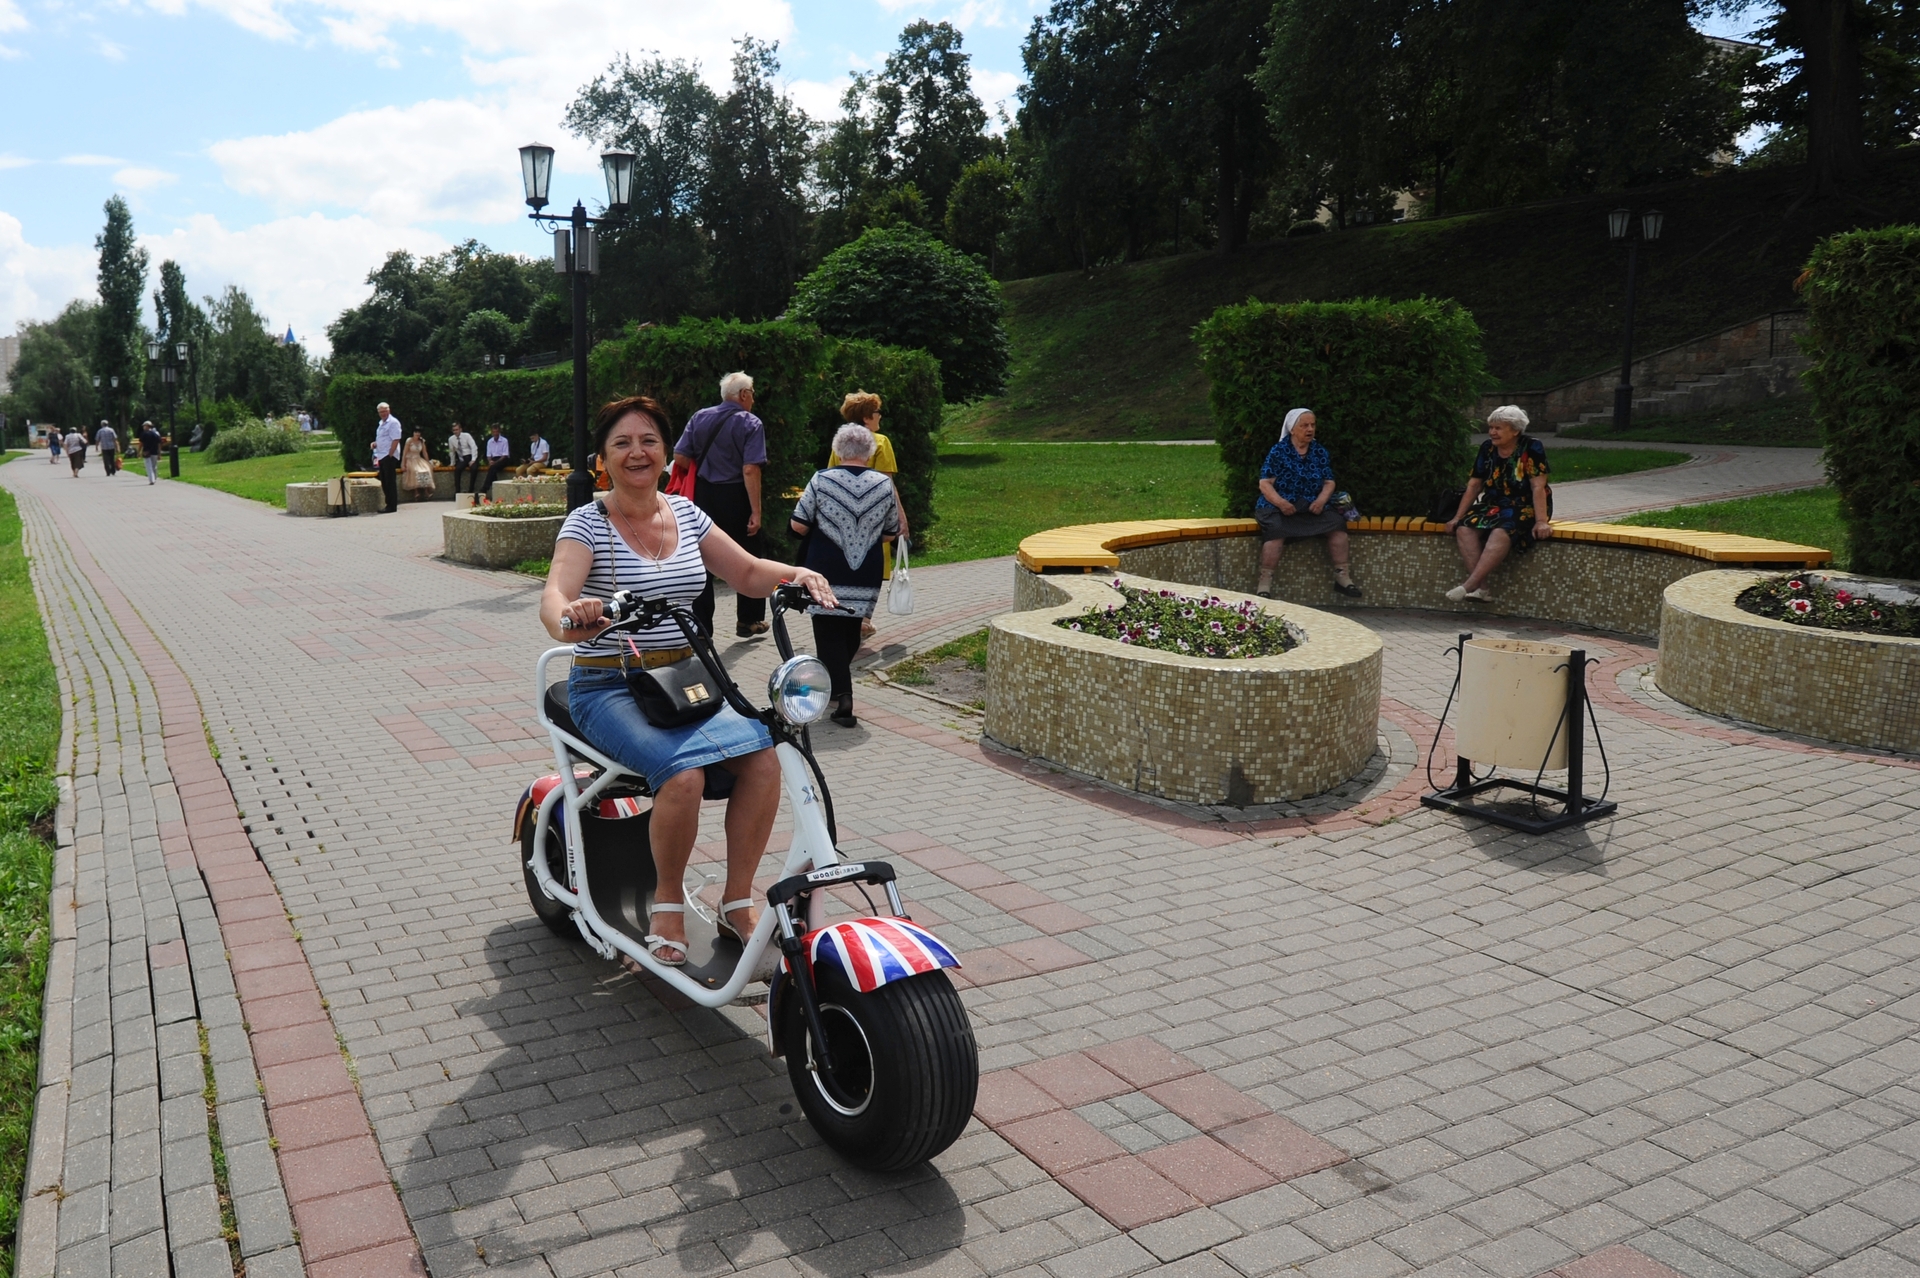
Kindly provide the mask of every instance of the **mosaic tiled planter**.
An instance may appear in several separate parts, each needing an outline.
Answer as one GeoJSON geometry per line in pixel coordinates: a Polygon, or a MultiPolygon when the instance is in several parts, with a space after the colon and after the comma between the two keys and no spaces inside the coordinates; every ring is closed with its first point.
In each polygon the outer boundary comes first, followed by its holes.
{"type": "MultiPolygon", "coordinates": [[[[1802,735],[1862,746],[1920,754],[1920,639],[1865,635],[1790,624],[1739,610],[1734,601],[1751,584],[1773,574],[1751,571],[1718,571],[1693,575],[1665,589],[1656,682],[1662,692],[1696,709],[1802,735]]],[[[1845,580],[1848,574],[1829,573],[1834,580],[1845,580]]]]}
{"type": "Polygon", "coordinates": [[[503,503],[527,500],[538,502],[564,502],[566,498],[566,482],[563,476],[559,478],[515,479],[503,478],[497,479],[490,490],[492,500],[503,503]]]}
{"type": "MultiPolygon", "coordinates": [[[[327,482],[291,483],[284,487],[288,514],[297,517],[325,517],[329,513],[327,503],[327,482]]],[[[377,480],[348,480],[348,495],[351,508],[356,514],[369,514],[382,509],[383,495],[377,480]]]]}
{"type": "Polygon", "coordinates": [[[564,516],[525,518],[497,518],[456,510],[442,515],[445,558],[453,561],[487,568],[506,569],[526,560],[550,558],[564,516]]]}
{"type": "MultiPolygon", "coordinates": [[[[1215,660],[1139,648],[1056,626],[1055,621],[1120,599],[1109,573],[1095,576],[1034,576],[1018,611],[994,618],[990,627],[985,732],[994,742],[1141,793],[1197,804],[1247,806],[1301,799],[1328,790],[1362,771],[1376,750],[1383,644],[1373,632],[1351,620],[1285,602],[1255,600],[1305,633],[1305,642],[1284,655],[1242,660],[1215,660]]],[[[1128,576],[1127,583],[1145,589],[1218,594],[1234,603],[1249,596],[1128,576]]]]}

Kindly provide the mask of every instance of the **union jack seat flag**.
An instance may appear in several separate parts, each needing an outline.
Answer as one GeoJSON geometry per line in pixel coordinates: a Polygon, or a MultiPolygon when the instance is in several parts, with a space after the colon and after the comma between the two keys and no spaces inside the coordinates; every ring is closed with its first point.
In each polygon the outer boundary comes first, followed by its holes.
{"type": "Polygon", "coordinates": [[[867,917],[836,922],[806,935],[803,941],[814,964],[828,962],[838,966],[861,993],[869,993],[889,982],[941,968],[962,966],[953,953],[929,932],[906,919],[867,917]]]}
{"type": "MultiPolygon", "coordinates": [[[[522,838],[527,822],[553,788],[561,784],[562,778],[558,773],[541,777],[525,790],[517,805],[513,823],[513,838],[522,838]]],[[[637,816],[648,810],[646,801],[633,797],[607,797],[598,801],[598,815],[603,818],[612,819],[637,816]]],[[[576,784],[585,784],[591,781],[593,770],[589,765],[578,765],[575,772],[576,784]]],[[[556,816],[564,827],[564,812],[556,808],[556,816]]]]}

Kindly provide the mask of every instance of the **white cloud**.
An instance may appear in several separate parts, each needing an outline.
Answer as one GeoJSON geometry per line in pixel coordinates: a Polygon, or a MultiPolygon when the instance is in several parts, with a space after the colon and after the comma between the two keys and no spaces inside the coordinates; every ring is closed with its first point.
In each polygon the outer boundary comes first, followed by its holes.
{"type": "Polygon", "coordinates": [[[1016,73],[975,68],[972,72],[971,80],[974,91],[986,107],[989,117],[996,115],[1002,104],[1010,116],[1018,110],[1017,90],[1024,84],[1024,77],[1016,73]]]}
{"type": "Polygon", "coordinates": [[[844,113],[839,102],[849,84],[845,80],[826,82],[811,80],[792,80],[785,87],[796,104],[815,120],[832,120],[840,118],[844,113]]]}
{"type": "Polygon", "coordinates": [[[29,25],[24,15],[13,0],[0,0],[0,32],[23,30],[29,25]]]}
{"type": "Polygon", "coordinates": [[[55,247],[36,246],[27,242],[20,220],[0,211],[0,333],[12,333],[25,321],[52,319],[71,299],[95,293],[96,258],[93,249],[85,244],[55,247]]]}
{"type": "Polygon", "coordinates": [[[4,170],[29,166],[35,163],[33,159],[10,154],[0,154],[0,170],[4,170]]]}
{"type": "Polygon", "coordinates": [[[405,249],[421,256],[446,250],[448,241],[426,230],[388,226],[361,216],[333,219],[317,214],[284,218],[234,231],[209,214],[199,214],[171,233],[139,237],[156,264],[170,258],[180,263],[194,296],[217,295],[229,282],[245,288],[273,329],[283,332],[289,324],[309,351],[324,352],[328,347],[324,329],[342,310],[367,298],[366,275],[393,251],[405,249]]]}
{"type": "Polygon", "coordinates": [[[120,168],[113,176],[114,183],[118,186],[137,191],[145,190],[177,181],[177,175],[160,169],[136,166],[120,168]]]}

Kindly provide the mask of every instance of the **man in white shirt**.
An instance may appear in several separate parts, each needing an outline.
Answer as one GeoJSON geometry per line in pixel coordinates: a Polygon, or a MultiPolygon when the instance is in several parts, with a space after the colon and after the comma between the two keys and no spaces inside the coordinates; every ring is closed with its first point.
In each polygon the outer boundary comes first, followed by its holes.
{"type": "Polygon", "coordinates": [[[487,469],[479,491],[490,496],[492,485],[506,467],[510,459],[510,444],[502,432],[502,428],[497,424],[490,427],[490,436],[486,444],[487,469]]]}
{"type": "Polygon", "coordinates": [[[473,437],[463,429],[460,423],[454,422],[448,441],[449,457],[454,473],[453,492],[460,493],[462,474],[468,475],[468,492],[474,491],[479,480],[478,447],[473,437]]]}
{"type": "Polygon", "coordinates": [[[377,405],[379,420],[372,449],[373,462],[378,474],[385,502],[383,513],[394,513],[397,509],[398,486],[397,480],[403,436],[401,421],[391,413],[389,404],[383,402],[377,405]]]}
{"type": "Polygon", "coordinates": [[[536,430],[531,433],[529,452],[529,461],[518,470],[517,474],[522,478],[536,476],[546,472],[550,456],[550,446],[536,430]]]}

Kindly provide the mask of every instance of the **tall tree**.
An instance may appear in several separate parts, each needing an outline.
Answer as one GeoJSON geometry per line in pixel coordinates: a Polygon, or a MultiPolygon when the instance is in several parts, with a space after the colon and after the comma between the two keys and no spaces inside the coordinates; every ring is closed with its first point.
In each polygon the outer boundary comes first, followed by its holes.
{"type": "Polygon", "coordinates": [[[698,215],[707,235],[713,259],[711,282],[720,310],[744,319],[763,319],[780,313],[804,269],[809,210],[806,189],[812,138],[810,120],[778,86],[777,44],[745,37],[736,43],[730,88],[715,114],[709,134],[707,175],[697,199],[698,215]]]}
{"type": "Polygon", "coordinates": [[[998,275],[1001,238],[1011,226],[1014,214],[1021,200],[1021,193],[1014,167],[1002,156],[988,155],[968,166],[950,193],[945,216],[945,227],[948,241],[964,251],[986,256],[991,274],[998,275]]]}
{"type": "Polygon", "coordinates": [[[156,322],[156,336],[169,345],[185,342],[189,347],[187,362],[180,366],[180,391],[184,393],[206,349],[210,328],[207,314],[188,294],[183,269],[171,259],[162,262],[160,269],[160,287],[153,294],[156,322]]]}
{"type": "Polygon", "coordinates": [[[100,310],[94,324],[94,375],[100,376],[103,402],[111,405],[124,429],[133,394],[140,384],[146,363],[141,313],[149,256],[137,243],[130,211],[124,199],[114,194],[104,205],[106,221],[96,240],[100,310]],[[111,387],[114,376],[120,378],[118,394],[111,387]]]}
{"type": "Polygon", "coordinates": [[[404,373],[474,371],[479,363],[477,349],[463,341],[462,326],[469,315],[483,310],[500,312],[512,325],[524,325],[541,296],[555,286],[550,264],[492,251],[470,239],[433,258],[417,259],[405,251],[396,251],[366,277],[374,292],[367,301],[342,313],[327,329],[334,349],[333,371],[383,371],[404,373]]]}
{"type": "Polygon", "coordinates": [[[90,367],[95,345],[95,325],[100,309],[97,303],[76,299],[50,322],[27,322],[21,326],[18,358],[9,375],[10,391],[0,400],[10,420],[23,424],[29,421],[85,431],[94,423],[97,398],[91,386],[90,367]]]}
{"type": "Polygon", "coordinates": [[[913,184],[927,200],[932,217],[943,218],[950,191],[968,165],[988,151],[985,109],[971,87],[970,56],[962,52],[962,34],[949,23],[917,20],[902,30],[896,51],[888,57],[882,75],[884,83],[897,87],[900,107],[896,130],[901,179],[913,184]]]}

